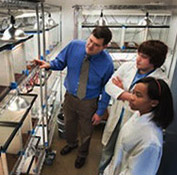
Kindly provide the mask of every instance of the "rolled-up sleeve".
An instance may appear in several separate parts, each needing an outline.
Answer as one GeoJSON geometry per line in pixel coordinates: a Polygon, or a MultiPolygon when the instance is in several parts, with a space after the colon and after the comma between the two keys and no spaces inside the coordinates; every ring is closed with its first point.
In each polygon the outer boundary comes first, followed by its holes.
{"type": "Polygon", "coordinates": [[[112,98],[117,99],[124,91],[124,90],[115,85],[112,81],[113,78],[118,77],[121,79],[124,74],[125,70],[127,69],[125,65],[125,64],[123,65],[118,69],[114,73],[107,83],[105,87],[105,90],[112,98]]]}

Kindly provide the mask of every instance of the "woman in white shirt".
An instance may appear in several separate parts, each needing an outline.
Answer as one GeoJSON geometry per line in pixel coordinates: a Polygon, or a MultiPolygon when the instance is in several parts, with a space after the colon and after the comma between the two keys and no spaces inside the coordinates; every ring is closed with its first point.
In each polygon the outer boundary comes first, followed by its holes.
{"type": "Polygon", "coordinates": [[[104,175],[156,175],[159,166],[162,154],[163,138],[163,130],[172,122],[173,118],[173,104],[171,92],[167,84],[162,80],[149,77],[139,80],[136,84],[132,94],[130,102],[130,106],[132,110],[138,110],[125,124],[121,129],[116,145],[113,158],[110,163],[104,171],[104,175]]]}

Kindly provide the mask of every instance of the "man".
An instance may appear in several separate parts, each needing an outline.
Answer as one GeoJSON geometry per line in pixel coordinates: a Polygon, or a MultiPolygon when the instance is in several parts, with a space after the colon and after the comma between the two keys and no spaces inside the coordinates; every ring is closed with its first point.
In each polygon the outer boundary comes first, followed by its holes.
{"type": "Polygon", "coordinates": [[[118,137],[119,131],[121,126],[128,120],[132,113],[128,105],[128,101],[130,100],[131,94],[130,92],[135,84],[138,80],[147,76],[151,76],[153,77],[160,78],[167,81],[166,75],[165,74],[160,67],[162,66],[165,60],[168,49],[166,45],[162,42],[157,40],[150,40],[142,43],[139,47],[137,56],[136,63],[133,62],[129,63],[125,63],[119,67],[117,71],[113,74],[111,78],[106,85],[106,91],[109,95],[115,99],[115,104],[114,102],[111,108],[109,117],[104,130],[102,141],[103,146],[102,156],[99,167],[99,174],[103,174],[104,170],[111,160],[114,153],[115,144],[118,137]]]}
{"type": "Polygon", "coordinates": [[[107,46],[112,37],[111,31],[106,27],[96,27],[92,32],[86,43],[85,41],[75,40],[71,42],[60,52],[56,58],[48,63],[40,60],[36,60],[36,63],[40,65],[40,68],[45,68],[55,70],[62,70],[67,66],[67,73],[64,84],[66,91],[63,107],[65,119],[66,138],[67,144],[61,151],[61,155],[65,155],[69,153],[74,149],[78,147],[77,132],[77,127],[79,123],[80,127],[81,144],[79,148],[77,157],[75,161],[75,167],[80,168],[84,165],[88,152],[91,138],[93,130],[93,126],[99,124],[101,120],[101,117],[108,105],[110,98],[110,96],[105,92],[104,87],[107,82],[111,76],[114,70],[112,60],[109,54],[104,50],[107,46]],[[82,67],[84,67],[83,70],[87,70],[88,65],[89,63],[88,78],[83,78],[82,67]],[[86,88],[80,88],[81,84],[80,79],[87,80],[86,88]],[[84,98],[79,95],[85,93],[84,98]],[[84,92],[82,92],[83,89],[87,89],[84,92]],[[87,66],[85,66],[85,62],[87,62],[87,66]]]}

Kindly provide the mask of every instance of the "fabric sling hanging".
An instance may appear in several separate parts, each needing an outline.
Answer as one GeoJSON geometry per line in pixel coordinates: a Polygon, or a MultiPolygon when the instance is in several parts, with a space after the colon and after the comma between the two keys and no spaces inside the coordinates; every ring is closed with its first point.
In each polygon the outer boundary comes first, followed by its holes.
{"type": "Polygon", "coordinates": [[[89,55],[86,55],[84,59],[81,67],[80,76],[79,84],[77,92],[77,96],[79,99],[83,99],[85,97],[86,93],[87,82],[88,78],[89,68],[90,62],[88,58],[89,58],[89,55]]]}

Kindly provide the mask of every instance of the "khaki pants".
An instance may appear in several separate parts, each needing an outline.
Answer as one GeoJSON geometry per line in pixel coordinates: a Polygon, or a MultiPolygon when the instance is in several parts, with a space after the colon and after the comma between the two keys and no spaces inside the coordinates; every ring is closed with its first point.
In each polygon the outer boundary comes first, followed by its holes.
{"type": "Polygon", "coordinates": [[[81,141],[80,146],[78,152],[78,156],[82,157],[86,157],[88,155],[90,142],[93,131],[93,127],[92,122],[91,120],[93,116],[97,109],[97,104],[98,100],[97,99],[81,100],[78,98],[66,92],[63,106],[64,114],[65,125],[66,133],[66,140],[69,146],[74,146],[78,144],[78,139],[77,141],[78,135],[78,125],[79,125],[81,141]]]}

